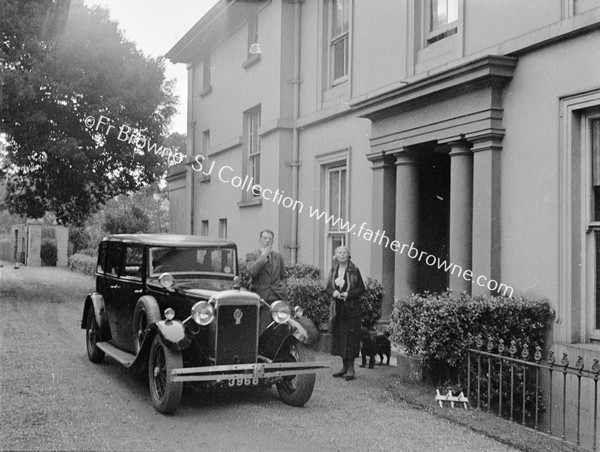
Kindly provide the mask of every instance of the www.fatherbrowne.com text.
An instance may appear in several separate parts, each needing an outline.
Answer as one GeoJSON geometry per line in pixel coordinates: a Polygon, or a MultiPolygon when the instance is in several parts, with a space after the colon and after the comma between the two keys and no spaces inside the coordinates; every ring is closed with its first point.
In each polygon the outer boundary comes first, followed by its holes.
{"type": "MultiPolygon", "coordinates": [[[[367,223],[363,222],[358,228],[356,223],[351,223],[319,209],[309,205],[308,210],[309,217],[323,222],[344,232],[351,233],[355,236],[387,248],[397,253],[404,254],[413,259],[444,271],[470,282],[505,296],[512,296],[514,291],[512,287],[481,275],[475,277],[470,269],[464,269],[458,265],[416,248],[413,241],[409,244],[390,239],[383,230],[374,231],[367,227],[367,223]]],[[[229,184],[243,191],[250,192],[266,200],[299,212],[304,212],[304,203],[284,195],[286,191],[274,190],[263,187],[259,184],[255,183],[253,178],[247,175],[243,178],[235,174],[234,168],[224,165],[215,172],[216,162],[213,161],[209,167],[205,169],[206,158],[201,155],[196,155],[191,169],[204,175],[209,176],[214,173],[221,182],[229,184]]]]}

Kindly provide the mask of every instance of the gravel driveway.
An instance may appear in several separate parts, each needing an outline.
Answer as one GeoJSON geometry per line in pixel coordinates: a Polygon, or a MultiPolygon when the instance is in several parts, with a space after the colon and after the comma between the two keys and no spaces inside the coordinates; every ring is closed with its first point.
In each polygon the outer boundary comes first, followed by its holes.
{"type": "MultiPolygon", "coordinates": [[[[491,439],[404,404],[391,401],[382,384],[393,371],[393,367],[378,367],[374,370],[358,369],[357,380],[349,382],[332,379],[329,372],[320,374],[311,400],[302,408],[292,408],[280,402],[274,390],[255,390],[230,393],[203,394],[187,386],[180,407],[173,417],[160,415],[152,407],[145,378],[135,376],[115,362],[107,359],[99,366],[88,361],[85,349],[85,333],[80,328],[81,309],[85,295],[94,289],[94,279],[62,269],[23,267],[17,270],[5,262],[0,271],[0,360],[2,368],[0,383],[0,447],[5,450],[121,450],[294,451],[298,450],[365,451],[502,451],[514,450],[491,439]]],[[[319,355],[320,359],[330,359],[329,355],[319,355]]]]}

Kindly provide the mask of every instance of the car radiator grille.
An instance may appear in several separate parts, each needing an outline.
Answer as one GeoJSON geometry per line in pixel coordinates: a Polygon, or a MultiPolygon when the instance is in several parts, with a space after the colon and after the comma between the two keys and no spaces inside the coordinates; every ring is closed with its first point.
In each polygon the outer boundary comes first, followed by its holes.
{"type": "Polygon", "coordinates": [[[259,308],[256,304],[238,305],[222,305],[218,307],[216,329],[215,360],[215,365],[234,364],[244,364],[256,362],[258,343],[258,312],[259,308]]]}

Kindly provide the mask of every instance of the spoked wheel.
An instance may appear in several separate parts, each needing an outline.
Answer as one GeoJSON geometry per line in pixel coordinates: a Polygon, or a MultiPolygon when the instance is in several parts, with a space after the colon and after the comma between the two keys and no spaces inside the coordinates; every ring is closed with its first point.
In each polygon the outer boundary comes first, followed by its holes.
{"type": "Polygon", "coordinates": [[[141,298],[136,305],[134,313],[134,326],[133,337],[135,352],[137,356],[147,334],[147,327],[152,324],[161,320],[160,311],[158,306],[155,300],[145,298],[141,298]]]}
{"type": "MultiPolygon", "coordinates": [[[[316,376],[315,374],[301,374],[291,376],[283,377],[282,381],[277,384],[278,393],[281,399],[287,404],[293,406],[302,406],[309,400],[313,392],[316,376]]],[[[292,343],[282,357],[277,361],[284,362],[299,362],[312,361],[314,358],[314,352],[299,343],[292,343]]]]}
{"type": "Polygon", "coordinates": [[[149,357],[148,368],[149,384],[152,402],[156,410],[164,414],[169,414],[175,411],[179,405],[181,397],[183,384],[182,382],[173,382],[171,372],[174,369],[183,367],[181,353],[170,350],[163,342],[161,338],[157,334],[152,344],[149,357]]]}
{"type": "Polygon", "coordinates": [[[89,307],[86,323],[86,344],[87,352],[89,360],[95,363],[99,363],[103,360],[105,353],[97,347],[97,343],[100,337],[99,328],[95,317],[94,308],[91,306],[89,307]]]}

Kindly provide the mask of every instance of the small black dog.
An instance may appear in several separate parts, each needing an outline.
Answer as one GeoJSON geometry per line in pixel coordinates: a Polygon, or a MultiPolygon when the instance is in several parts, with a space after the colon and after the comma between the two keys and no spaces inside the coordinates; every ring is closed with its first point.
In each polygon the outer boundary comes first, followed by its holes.
{"type": "Polygon", "coordinates": [[[388,338],[390,333],[377,333],[374,338],[368,328],[363,327],[361,330],[361,336],[362,344],[361,351],[362,363],[360,367],[366,367],[366,361],[369,356],[369,369],[373,369],[375,362],[375,356],[378,355],[380,359],[380,365],[383,365],[383,357],[386,356],[387,360],[386,365],[389,365],[389,361],[391,353],[391,344],[388,338]]]}

